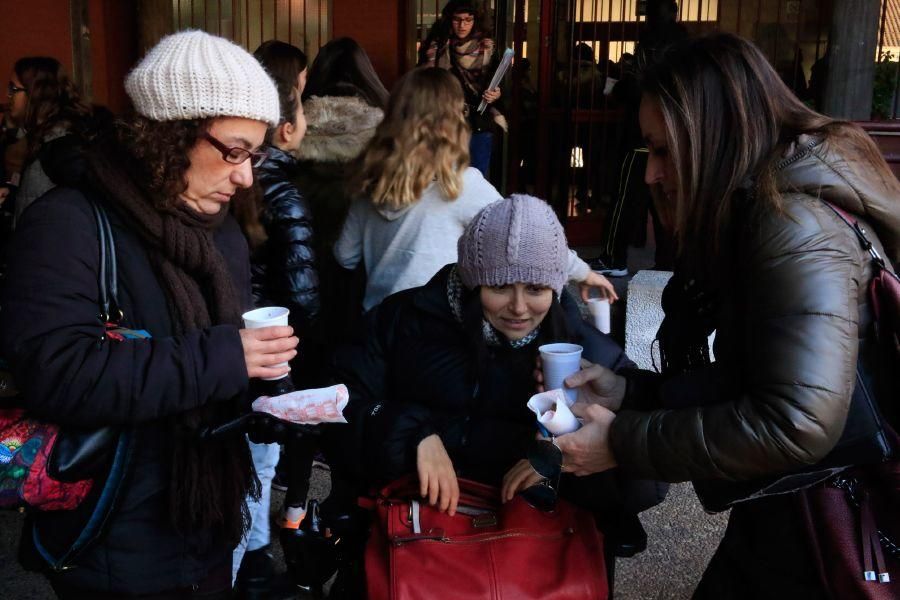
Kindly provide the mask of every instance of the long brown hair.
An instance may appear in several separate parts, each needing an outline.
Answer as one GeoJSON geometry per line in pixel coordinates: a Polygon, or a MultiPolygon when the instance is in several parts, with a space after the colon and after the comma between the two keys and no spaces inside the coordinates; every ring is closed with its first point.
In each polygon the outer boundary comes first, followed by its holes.
{"type": "Polygon", "coordinates": [[[418,68],[408,73],[400,79],[392,91],[384,119],[362,155],[362,166],[356,188],[377,206],[399,209],[416,202],[430,183],[435,180],[445,198],[452,200],[458,197],[462,188],[462,173],[469,163],[468,145],[470,134],[464,113],[465,105],[462,89],[456,78],[448,71],[437,68],[418,68]]]}
{"type": "Polygon", "coordinates": [[[642,70],[643,97],[658,101],[665,123],[668,145],[678,183],[674,223],[679,255],[687,265],[702,265],[708,262],[704,257],[717,256],[723,232],[732,222],[736,198],[742,188],[750,186],[755,210],[782,211],[782,199],[776,187],[776,167],[783,153],[779,152],[801,133],[823,136],[826,144],[836,143],[867,162],[867,166],[892,189],[900,189],[874,142],[859,127],[815,112],[800,101],[784,83],[759,49],[750,42],[733,34],[717,33],[677,43],[670,47],[642,70]]]}
{"type": "Polygon", "coordinates": [[[46,136],[52,128],[61,125],[74,132],[83,135],[82,127],[86,127],[89,118],[92,112],[91,107],[83,101],[73,81],[69,78],[60,62],[55,57],[23,57],[14,64],[14,71],[25,89],[28,98],[23,125],[28,135],[28,152],[31,157],[35,156],[46,136]]]}

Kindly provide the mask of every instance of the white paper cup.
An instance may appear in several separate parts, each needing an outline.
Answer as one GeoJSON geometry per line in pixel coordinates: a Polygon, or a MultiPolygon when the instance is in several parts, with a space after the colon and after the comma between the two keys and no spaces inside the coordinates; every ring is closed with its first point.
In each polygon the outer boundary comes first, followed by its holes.
{"type": "Polygon", "coordinates": [[[282,307],[264,307],[246,312],[242,316],[245,328],[252,329],[274,326],[288,326],[289,309],[282,307]]]}
{"type": "Polygon", "coordinates": [[[561,389],[565,391],[567,403],[570,407],[577,400],[577,390],[565,388],[564,381],[568,376],[580,370],[580,360],[583,349],[580,345],[568,343],[543,344],[539,349],[543,368],[544,386],[546,390],[561,389]]]}
{"type": "Polygon", "coordinates": [[[608,300],[603,298],[590,298],[587,303],[588,308],[593,320],[594,327],[603,333],[610,334],[610,304],[608,300]]]}
{"type": "MultiPolygon", "coordinates": [[[[273,326],[288,326],[289,309],[282,307],[265,307],[245,312],[242,317],[246,329],[254,329],[273,326]]],[[[273,378],[261,378],[264,380],[269,381],[281,379],[288,376],[288,373],[282,376],[273,378]]],[[[288,366],[287,362],[269,366],[273,367],[288,366]]]]}
{"type": "Polygon", "coordinates": [[[545,427],[547,431],[556,436],[562,435],[578,430],[581,425],[570,409],[564,393],[559,388],[532,396],[527,403],[527,407],[534,412],[539,423],[545,427]]]}

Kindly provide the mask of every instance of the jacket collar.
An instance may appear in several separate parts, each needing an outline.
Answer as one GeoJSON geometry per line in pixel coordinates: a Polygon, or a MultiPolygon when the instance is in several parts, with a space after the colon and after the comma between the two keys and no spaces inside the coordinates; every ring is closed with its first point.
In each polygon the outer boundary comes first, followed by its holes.
{"type": "Polygon", "coordinates": [[[262,173],[267,174],[271,174],[277,171],[290,172],[296,167],[297,160],[290,154],[274,146],[267,146],[268,158],[257,169],[262,173]]]}
{"type": "Polygon", "coordinates": [[[808,135],[801,135],[787,147],[783,159],[777,166],[777,186],[782,193],[802,193],[825,200],[865,220],[873,227],[892,261],[896,263],[900,258],[900,212],[897,198],[890,186],[872,168],[870,162],[853,150],[843,147],[840,138],[830,139],[808,135]]]}

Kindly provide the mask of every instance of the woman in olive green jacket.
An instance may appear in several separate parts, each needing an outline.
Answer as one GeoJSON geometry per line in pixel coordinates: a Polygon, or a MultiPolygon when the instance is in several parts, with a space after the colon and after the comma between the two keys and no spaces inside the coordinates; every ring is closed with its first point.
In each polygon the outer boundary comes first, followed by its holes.
{"type": "MultiPolygon", "coordinates": [[[[871,343],[872,323],[865,299],[873,265],[850,228],[822,200],[826,200],[859,218],[881,253],[895,263],[900,259],[900,185],[867,135],[855,126],[814,113],[787,89],[757,47],[731,34],[715,34],[675,45],[644,73],[640,123],[650,153],[645,181],[663,194],[680,249],[676,270],[662,298],[666,316],[659,333],[662,375],[636,371],[621,376],[594,365],[569,379],[568,385],[582,385],[577,409],[586,421],[581,431],[559,438],[564,470],[584,475],[617,466],[631,476],[675,482],[692,480],[706,505],[745,496],[786,475],[808,473],[785,489],[824,480],[828,474],[818,471],[856,417],[850,403],[857,386],[857,357],[871,343]],[[714,362],[706,340],[715,331],[714,362]]],[[[726,534],[694,598],[811,598],[824,596],[793,494],[762,495],[733,507],[726,534]]]]}

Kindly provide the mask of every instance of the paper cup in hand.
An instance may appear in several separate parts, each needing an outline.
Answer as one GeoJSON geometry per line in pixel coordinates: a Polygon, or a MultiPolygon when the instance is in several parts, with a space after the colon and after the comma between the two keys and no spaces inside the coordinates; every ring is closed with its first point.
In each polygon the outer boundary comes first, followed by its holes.
{"type": "Polygon", "coordinates": [[[543,344],[539,349],[542,363],[542,367],[545,389],[550,390],[559,388],[565,391],[567,403],[570,407],[577,400],[577,390],[565,388],[564,382],[566,378],[580,370],[580,360],[583,349],[581,345],[566,343],[543,344]]]}
{"type": "Polygon", "coordinates": [[[607,299],[599,298],[590,298],[587,303],[588,308],[593,320],[594,327],[603,333],[610,334],[610,304],[607,299]]]}
{"type": "Polygon", "coordinates": [[[578,430],[581,425],[571,411],[562,389],[555,389],[532,396],[527,403],[527,407],[534,412],[539,423],[555,436],[566,434],[578,430]]]}
{"type": "MultiPolygon", "coordinates": [[[[245,312],[242,317],[246,329],[254,329],[275,326],[288,326],[289,309],[282,307],[265,307],[245,312]]],[[[288,373],[279,377],[271,378],[263,378],[263,380],[277,380],[288,376],[288,373]]],[[[287,366],[287,362],[266,366],[273,367],[287,366]]]]}

